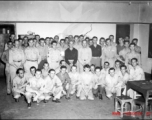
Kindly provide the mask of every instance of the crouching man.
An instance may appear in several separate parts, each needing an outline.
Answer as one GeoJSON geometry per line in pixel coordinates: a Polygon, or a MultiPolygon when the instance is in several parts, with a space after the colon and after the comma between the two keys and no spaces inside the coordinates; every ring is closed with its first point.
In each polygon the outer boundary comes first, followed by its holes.
{"type": "Polygon", "coordinates": [[[13,96],[16,102],[19,102],[19,98],[21,97],[21,93],[23,96],[25,92],[26,81],[27,82],[25,75],[24,77],[24,72],[23,68],[19,68],[18,70],[17,68],[16,75],[16,76],[13,80],[13,89],[12,87],[13,96]]]}
{"type": "Polygon", "coordinates": [[[54,69],[50,69],[49,71],[49,75],[44,79],[45,81],[45,85],[43,90],[45,99],[45,103],[49,101],[48,100],[52,97],[50,96],[53,95],[53,100],[51,101],[58,103],[61,101],[59,100],[63,91],[62,83],[60,79],[57,77],[54,69]]]}
{"type": "Polygon", "coordinates": [[[66,91],[66,99],[68,99],[69,101],[70,97],[71,85],[71,80],[67,72],[66,73],[67,67],[65,66],[61,66],[60,68],[61,70],[60,71],[57,75],[61,81],[62,82],[63,90],[66,91]]]}
{"type": "Polygon", "coordinates": [[[37,68],[35,76],[29,79],[28,83],[27,83],[25,96],[27,100],[28,106],[28,108],[31,108],[31,101],[33,97],[33,101],[37,101],[37,103],[38,105],[40,101],[44,100],[43,90],[44,86],[44,82],[45,83],[41,76],[42,76],[41,70],[38,70],[37,68]]]}
{"type": "Polygon", "coordinates": [[[70,94],[73,94],[77,91],[76,97],[80,97],[80,90],[78,89],[80,82],[80,75],[77,71],[77,66],[73,65],[71,68],[71,72],[69,72],[69,76],[71,80],[71,90],[70,94]]]}
{"type": "Polygon", "coordinates": [[[115,69],[114,68],[110,68],[109,70],[109,74],[105,77],[105,80],[104,85],[105,83],[106,96],[110,99],[112,99],[113,93],[116,93],[117,97],[120,89],[121,91],[121,86],[120,82],[121,82],[119,75],[115,74],[115,69]]]}
{"type": "Polygon", "coordinates": [[[93,82],[94,82],[93,79],[93,75],[90,71],[90,67],[88,64],[84,66],[84,72],[80,74],[80,78],[81,84],[80,82],[79,90],[81,91],[80,94],[80,100],[84,100],[88,98],[90,100],[94,100],[93,93],[92,94],[93,82]]]}

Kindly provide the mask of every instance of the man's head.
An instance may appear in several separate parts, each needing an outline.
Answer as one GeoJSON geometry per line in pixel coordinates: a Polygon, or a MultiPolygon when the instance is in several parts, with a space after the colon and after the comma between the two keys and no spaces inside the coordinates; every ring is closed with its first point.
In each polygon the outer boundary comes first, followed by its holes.
{"type": "Polygon", "coordinates": [[[40,38],[40,35],[36,35],[35,37],[38,42],[40,38]]]}
{"type": "Polygon", "coordinates": [[[132,44],[133,42],[136,46],[138,42],[138,41],[137,37],[136,39],[135,37],[132,41],[132,44]]]}
{"type": "Polygon", "coordinates": [[[24,44],[27,44],[28,42],[28,37],[26,36],[23,38],[24,44]]]}
{"type": "Polygon", "coordinates": [[[114,40],[114,35],[110,35],[109,38],[111,41],[112,43],[114,40]]]}
{"type": "MultiPolygon", "coordinates": [[[[46,37],[44,42],[45,42],[46,45],[49,45],[50,43],[50,38],[48,37],[46,37]]],[[[41,42],[40,43],[41,45],[41,42]]]]}
{"type": "Polygon", "coordinates": [[[65,45],[65,41],[66,40],[62,39],[60,41],[60,46],[64,47],[63,46],[65,45]]]}
{"type": "Polygon", "coordinates": [[[98,39],[95,35],[93,38],[93,44],[96,45],[98,40],[98,39]]]}
{"type": "Polygon", "coordinates": [[[129,46],[130,42],[127,40],[124,41],[124,45],[127,49],[129,46]]]}
{"type": "Polygon", "coordinates": [[[16,72],[17,75],[21,78],[25,77],[24,76],[24,69],[22,68],[18,68],[16,72]]]}
{"type": "Polygon", "coordinates": [[[120,65],[120,61],[116,60],[115,62],[115,66],[118,70],[119,69],[121,64],[120,65]]]}
{"type": "Polygon", "coordinates": [[[89,46],[93,45],[93,40],[91,39],[89,39],[88,43],[89,41],[88,45],[89,43],[89,46]]]}
{"type": "Polygon", "coordinates": [[[127,69],[126,65],[122,65],[121,64],[120,69],[122,73],[122,74],[126,73],[127,69]]]}
{"type": "Polygon", "coordinates": [[[40,69],[37,69],[35,75],[36,78],[39,79],[41,78],[41,75],[42,73],[40,69]]]}
{"type": "Polygon", "coordinates": [[[42,38],[40,38],[40,46],[44,47],[45,44],[45,40],[42,38]]]}
{"type": "Polygon", "coordinates": [[[61,60],[60,62],[60,66],[66,66],[66,64],[65,60],[61,60]]]}
{"type": "Polygon", "coordinates": [[[50,69],[49,72],[49,76],[53,79],[55,77],[56,73],[54,69],[50,69]]]}
{"type": "Polygon", "coordinates": [[[29,39],[28,42],[29,46],[32,47],[33,47],[34,43],[33,39],[29,39]]]}
{"type": "Polygon", "coordinates": [[[66,73],[67,67],[65,66],[61,66],[60,69],[62,70],[60,70],[62,74],[66,73]]]}
{"type": "Polygon", "coordinates": [[[19,42],[16,38],[14,41],[14,45],[16,49],[17,48],[19,47],[19,42]]]}
{"type": "Polygon", "coordinates": [[[30,68],[30,72],[34,77],[36,72],[36,67],[33,66],[30,68]]]}
{"type": "Polygon", "coordinates": [[[68,38],[69,36],[69,40],[74,40],[74,39],[73,35],[69,35],[68,38]]]}
{"type": "Polygon", "coordinates": [[[74,44],[74,43],[71,39],[69,42],[69,48],[73,48],[74,44]]]}
{"type": "Polygon", "coordinates": [[[83,40],[82,43],[83,48],[86,48],[87,46],[87,41],[85,40],[83,40]]]}
{"type": "Polygon", "coordinates": [[[121,36],[118,40],[119,44],[123,45],[124,44],[124,40],[121,36]]]}
{"type": "Polygon", "coordinates": [[[23,44],[23,39],[19,38],[19,40],[18,38],[20,46],[23,44]]]}
{"type": "Polygon", "coordinates": [[[74,64],[71,68],[72,73],[78,72],[77,71],[77,66],[75,65],[74,64]]]}
{"type": "Polygon", "coordinates": [[[55,34],[54,39],[57,43],[59,41],[59,37],[60,36],[56,35],[55,34]]]}
{"type": "Polygon", "coordinates": [[[14,35],[16,34],[12,34],[10,35],[10,39],[13,43],[14,41],[16,36],[14,35]]]}
{"type": "Polygon", "coordinates": [[[81,43],[84,39],[84,35],[80,35],[79,39],[81,43]]]}
{"type": "Polygon", "coordinates": [[[104,45],[105,43],[105,38],[103,37],[101,37],[99,43],[100,45],[104,45]]]}
{"type": "Polygon", "coordinates": [[[79,41],[79,36],[77,35],[74,36],[74,40],[77,44],[79,41]]]}
{"type": "Polygon", "coordinates": [[[90,67],[87,63],[85,66],[84,64],[84,70],[85,72],[89,72],[90,71],[90,67]]]}
{"type": "Polygon", "coordinates": [[[111,41],[108,37],[108,39],[106,39],[106,45],[109,46],[111,45],[111,41]]]}
{"type": "Polygon", "coordinates": [[[127,37],[126,35],[125,40],[130,41],[130,37],[128,35],[127,37]]]}
{"type": "Polygon", "coordinates": [[[10,49],[14,46],[13,45],[12,41],[8,41],[7,43],[8,49],[10,49]]]}
{"type": "Polygon", "coordinates": [[[132,66],[135,67],[138,65],[138,59],[136,58],[132,58],[131,61],[132,66]]]}
{"type": "Polygon", "coordinates": [[[135,49],[135,44],[133,43],[132,42],[129,46],[131,51],[134,51],[135,49]]]}
{"type": "Polygon", "coordinates": [[[65,42],[68,46],[69,42],[69,38],[67,37],[65,37],[65,42]]]}
{"type": "Polygon", "coordinates": [[[55,41],[53,41],[51,42],[52,48],[56,49],[57,45],[57,42],[55,41]]]}
{"type": "Polygon", "coordinates": [[[107,69],[109,68],[110,63],[106,61],[105,63],[104,61],[104,68],[107,69]]]}
{"type": "Polygon", "coordinates": [[[47,70],[49,69],[49,63],[45,62],[43,66],[44,69],[47,70]]]}
{"type": "Polygon", "coordinates": [[[95,73],[98,75],[102,74],[101,73],[101,68],[100,67],[96,67],[95,69],[95,73]]]}
{"type": "Polygon", "coordinates": [[[114,68],[110,68],[109,71],[110,76],[113,77],[115,74],[115,69],[114,68]]]}
{"type": "Polygon", "coordinates": [[[93,64],[91,64],[90,69],[93,73],[95,70],[95,65],[93,64]]]}

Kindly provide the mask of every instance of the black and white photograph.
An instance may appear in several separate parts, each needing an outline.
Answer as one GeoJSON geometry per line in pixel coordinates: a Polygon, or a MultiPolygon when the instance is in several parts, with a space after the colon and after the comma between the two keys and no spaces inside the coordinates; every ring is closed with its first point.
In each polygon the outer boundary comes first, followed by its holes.
{"type": "Polygon", "coordinates": [[[87,119],[152,119],[152,1],[144,0],[94,0],[65,0],[25,1],[0,0],[0,119],[87,119]]]}

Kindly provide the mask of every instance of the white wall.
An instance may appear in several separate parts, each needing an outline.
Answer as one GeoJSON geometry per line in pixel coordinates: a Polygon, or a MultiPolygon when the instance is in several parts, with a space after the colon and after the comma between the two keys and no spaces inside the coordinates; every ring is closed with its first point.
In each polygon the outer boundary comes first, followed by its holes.
{"type": "MultiPolygon", "coordinates": [[[[87,24],[69,23],[18,23],[16,24],[17,36],[21,34],[27,34],[27,31],[31,31],[36,33],[34,34],[39,34],[40,36],[45,38],[46,37],[54,37],[55,35],[59,35],[60,37],[61,38],[66,36],[70,34],[73,35],[79,35],[84,34],[91,30],[91,24],[87,24]]],[[[89,37],[97,36],[98,38],[102,37],[109,38],[107,37],[111,34],[115,36],[116,34],[116,24],[92,24],[92,31],[87,34],[88,38],[89,37]]]]}

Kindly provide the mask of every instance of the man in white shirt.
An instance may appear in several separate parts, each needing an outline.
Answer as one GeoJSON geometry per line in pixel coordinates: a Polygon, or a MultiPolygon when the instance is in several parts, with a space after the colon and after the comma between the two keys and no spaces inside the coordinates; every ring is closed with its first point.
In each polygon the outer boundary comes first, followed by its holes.
{"type": "Polygon", "coordinates": [[[51,97],[52,94],[54,96],[52,101],[58,103],[61,101],[59,100],[61,97],[63,89],[61,80],[57,77],[54,69],[50,69],[49,71],[49,75],[44,79],[45,83],[44,89],[43,90],[45,98],[44,97],[46,103],[51,97]]]}
{"type": "Polygon", "coordinates": [[[105,79],[105,84],[104,82],[105,85],[106,95],[110,100],[112,97],[114,92],[115,93],[116,93],[117,96],[117,92],[120,86],[119,87],[120,77],[116,74],[115,73],[115,69],[114,68],[110,68],[109,70],[109,74],[107,75],[105,79]]]}
{"type": "Polygon", "coordinates": [[[41,70],[42,72],[42,78],[44,79],[48,76],[50,68],[49,69],[49,65],[46,61],[43,66],[43,69],[41,70]]]}
{"type": "Polygon", "coordinates": [[[101,71],[101,73],[102,73],[106,76],[108,73],[109,75],[109,62],[104,62],[104,67],[101,71]]]}
{"type": "Polygon", "coordinates": [[[31,100],[33,96],[33,101],[37,101],[37,103],[38,105],[40,101],[44,100],[43,89],[45,84],[44,79],[43,80],[41,73],[42,75],[41,70],[36,70],[36,72],[35,76],[29,79],[28,83],[27,83],[25,96],[27,100],[28,106],[28,108],[31,108],[31,100]]]}
{"type": "Polygon", "coordinates": [[[26,76],[27,81],[31,78],[35,76],[36,71],[36,67],[32,66],[30,69],[30,74],[29,72],[25,73],[25,78],[26,76]]]}
{"type": "Polygon", "coordinates": [[[19,98],[21,97],[21,93],[23,96],[25,92],[26,81],[27,83],[26,77],[25,77],[23,68],[18,68],[20,69],[17,69],[15,78],[13,80],[13,84],[12,82],[13,86],[12,90],[13,96],[16,102],[19,102],[19,98]]]}

